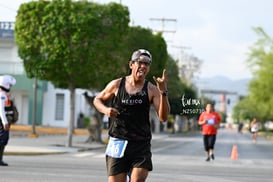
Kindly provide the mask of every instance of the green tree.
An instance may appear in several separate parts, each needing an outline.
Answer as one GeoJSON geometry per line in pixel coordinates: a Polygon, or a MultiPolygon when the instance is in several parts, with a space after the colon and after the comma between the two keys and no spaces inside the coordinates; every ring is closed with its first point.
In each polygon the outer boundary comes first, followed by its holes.
{"type": "Polygon", "coordinates": [[[248,61],[249,64],[252,69],[253,74],[253,78],[250,83],[249,88],[249,98],[251,105],[255,110],[258,118],[263,121],[267,119],[273,119],[273,97],[272,93],[273,87],[273,61],[272,63],[273,57],[273,39],[268,35],[264,32],[262,28],[259,27],[254,29],[259,36],[259,38],[256,42],[250,49],[250,53],[248,61]]]}
{"type": "Polygon", "coordinates": [[[252,101],[249,96],[247,96],[240,100],[233,109],[233,113],[232,117],[233,117],[235,121],[241,122],[247,120],[252,120],[253,117],[257,117],[259,113],[257,112],[257,108],[252,106],[255,106],[255,103],[252,103],[252,101]]]}
{"type": "Polygon", "coordinates": [[[19,55],[23,60],[27,76],[31,78],[34,77],[44,80],[50,81],[57,87],[68,88],[71,94],[70,111],[70,119],[68,133],[68,146],[71,146],[74,123],[75,88],[101,88],[103,84],[117,74],[117,70],[120,66],[119,58],[120,58],[118,50],[122,46],[119,41],[126,32],[128,28],[129,18],[129,13],[128,8],[116,3],[111,3],[104,5],[86,1],[59,0],[47,1],[39,0],[41,1],[25,3],[20,6],[16,19],[15,28],[15,32],[16,42],[18,46],[19,55]]]}
{"type": "MultiPolygon", "coordinates": [[[[124,35],[119,41],[122,46],[118,53],[119,65],[119,72],[115,71],[117,77],[124,76],[130,72],[129,67],[129,63],[132,53],[136,50],[141,48],[149,50],[152,55],[152,60],[153,60],[150,72],[146,79],[153,82],[152,76],[161,76],[164,68],[166,68],[167,58],[167,48],[166,43],[164,39],[161,34],[155,34],[149,29],[138,26],[133,27],[129,27],[128,31],[124,35]]],[[[102,89],[110,80],[101,80],[100,87],[97,87],[97,89],[102,89]]]]}
{"type": "Polygon", "coordinates": [[[183,83],[179,77],[179,69],[174,59],[170,56],[168,56],[166,69],[168,70],[168,82],[169,98],[180,98],[179,101],[181,98],[183,93],[185,93],[185,90],[187,87],[184,82],[183,83]]]}
{"type": "Polygon", "coordinates": [[[178,68],[178,67],[174,59],[169,55],[167,60],[167,64],[166,68],[168,71],[168,83],[169,99],[171,110],[171,114],[173,115],[180,114],[182,109],[181,99],[183,94],[185,93],[186,86],[183,84],[179,77],[178,68]]]}

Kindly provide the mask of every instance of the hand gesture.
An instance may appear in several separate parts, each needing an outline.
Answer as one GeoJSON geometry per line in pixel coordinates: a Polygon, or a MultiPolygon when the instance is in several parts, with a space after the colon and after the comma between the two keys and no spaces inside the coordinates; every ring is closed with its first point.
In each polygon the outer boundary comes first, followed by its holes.
{"type": "Polygon", "coordinates": [[[105,113],[107,117],[112,118],[116,118],[118,114],[120,114],[118,110],[114,108],[110,107],[109,107],[106,112],[107,113],[105,113]]]}
{"type": "Polygon", "coordinates": [[[163,71],[162,77],[161,78],[159,77],[156,78],[154,75],[153,78],[156,83],[157,87],[161,93],[162,92],[167,91],[167,72],[165,68],[163,71]]]}

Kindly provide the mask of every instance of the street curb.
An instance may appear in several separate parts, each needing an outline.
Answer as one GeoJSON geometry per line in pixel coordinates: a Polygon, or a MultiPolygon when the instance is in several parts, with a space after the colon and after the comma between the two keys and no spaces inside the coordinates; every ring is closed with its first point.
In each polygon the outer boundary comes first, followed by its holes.
{"type": "MultiPolygon", "coordinates": [[[[57,127],[53,127],[39,126],[35,126],[35,132],[37,132],[39,134],[61,134],[66,135],[68,130],[67,128],[57,127]]],[[[11,126],[10,130],[13,131],[27,132],[31,133],[32,131],[32,126],[28,125],[11,125],[11,126]]],[[[88,129],[80,129],[76,128],[78,129],[74,129],[74,135],[87,135],[89,134],[88,129]]]]}
{"type": "Polygon", "coordinates": [[[4,155],[18,155],[16,156],[23,155],[29,155],[27,156],[36,155],[53,155],[69,153],[82,152],[95,150],[103,148],[105,148],[105,146],[101,146],[99,147],[94,147],[90,148],[92,147],[86,148],[75,148],[75,151],[67,151],[63,150],[57,151],[22,151],[8,150],[4,151],[4,155]]]}
{"type": "Polygon", "coordinates": [[[69,153],[68,148],[67,151],[63,149],[57,149],[59,148],[54,149],[45,147],[38,147],[20,146],[10,146],[8,145],[5,150],[4,153],[6,155],[45,155],[56,154],[60,154],[69,153]]]}
{"type": "Polygon", "coordinates": [[[5,154],[3,155],[15,155],[19,156],[24,155],[30,156],[39,155],[49,155],[60,154],[64,154],[69,152],[20,152],[12,151],[8,151],[3,153],[5,154]]]}

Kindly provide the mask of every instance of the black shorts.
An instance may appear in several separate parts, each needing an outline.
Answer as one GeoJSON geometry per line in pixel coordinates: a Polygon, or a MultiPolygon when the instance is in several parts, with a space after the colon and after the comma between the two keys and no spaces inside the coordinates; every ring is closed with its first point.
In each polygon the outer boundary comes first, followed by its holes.
{"type": "Polygon", "coordinates": [[[129,141],[126,148],[124,155],[122,158],[114,158],[107,156],[106,155],[106,160],[107,172],[108,176],[113,176],[122,173],[127,173],[133,168],[144,168],[150,171],[152,171],[153,167],[152,162],[151,146],[150,141],[140,141],[142,142],[129,141]]]}
{"type": "Polygon", "coordinates": [[[214,147],[216,140],[216,135],[203,135],[203,138],[205,151],[209,151],[210,149],[214,149],[214,147]]]}

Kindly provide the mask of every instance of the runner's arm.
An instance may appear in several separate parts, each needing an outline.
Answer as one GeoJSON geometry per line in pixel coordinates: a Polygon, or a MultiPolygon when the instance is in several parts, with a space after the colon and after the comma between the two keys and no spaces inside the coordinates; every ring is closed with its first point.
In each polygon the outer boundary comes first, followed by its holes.
{"type": "Polygon", "coordinates": [[[0,108],[0,115],[1,121],[3,125],[5,130],[8,130],[9,129],[8,125],[9,126],[7,118],[5,112],[5,102],[7,98],[3,95],[1,95],[0,108]]]}
{"type": "Polygon", "coordinates": [[[119,113],[117,109],[110,107],[106,105],[105,106],[105,102],[113,98],[118,90],[119,80],[113,80],[95,97],[93,103],[97,110],[102,113],[106,115],[106,116],[110,118],[112,117],[116,117],[119,113]]]}

